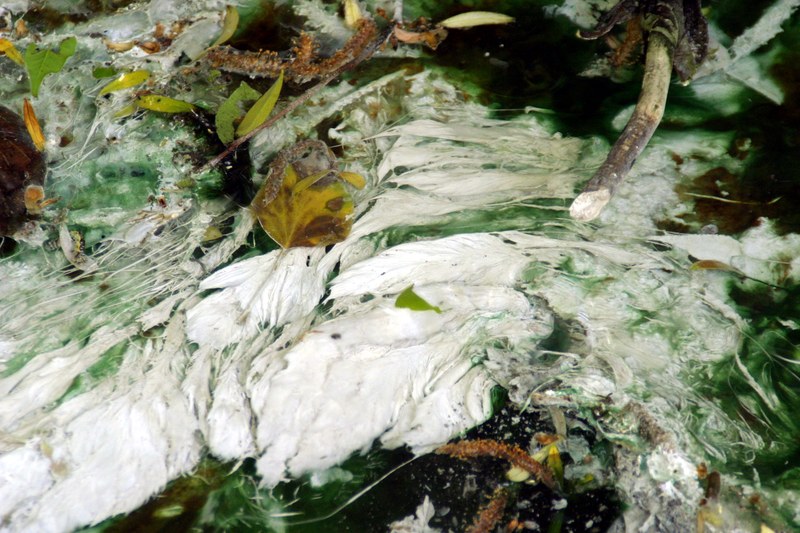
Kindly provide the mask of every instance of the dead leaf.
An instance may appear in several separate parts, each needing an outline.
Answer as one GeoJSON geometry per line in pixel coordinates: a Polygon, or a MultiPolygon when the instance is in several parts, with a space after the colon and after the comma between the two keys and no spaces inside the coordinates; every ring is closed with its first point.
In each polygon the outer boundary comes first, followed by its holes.
{"type": "Polygon", "coordinates": [[[45,144],[45,138],[33,108],[28,99],[26,97],[23,102],[23,119],[30,136],[35,146],[40,152],[44,150],[45,144]]]}
{"type": "Polygon", "coordinates": [[[352,226],[353,201],[346,184],[340,177],[332,155],[326,146],[321,141],[303,141],[284,154],[279,155],[268,178],[262,186],[251,205],[251,209],[268,235],[283,248],[306,246],[325,246],[339,242],[346,238],[352,226]]]}

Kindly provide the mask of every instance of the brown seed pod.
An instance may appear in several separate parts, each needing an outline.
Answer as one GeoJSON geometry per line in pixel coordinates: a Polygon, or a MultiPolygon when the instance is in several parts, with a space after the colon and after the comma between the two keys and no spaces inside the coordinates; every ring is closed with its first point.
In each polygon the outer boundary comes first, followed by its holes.
{"type": "Polygon", "coordinates": [[[21,117],[6,107],[0,105],[0,236],[10,235],[17,231],[26,220],[29,214],[25,208],[26,190],[30,187],[42,187],[44,183],[46,168],[43,156],[35,147],[21,117]]]}

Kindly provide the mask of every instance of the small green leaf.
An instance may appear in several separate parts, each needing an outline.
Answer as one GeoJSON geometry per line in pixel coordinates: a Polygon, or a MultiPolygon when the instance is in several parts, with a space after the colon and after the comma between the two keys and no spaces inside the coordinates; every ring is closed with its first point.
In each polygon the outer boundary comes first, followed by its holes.
{"type": "Polygon", "coordinates": [[[255,101],[261,96],[260,92],[250,87],[247,83],[243,81],[236,90],[234,90],[227,100],[220,105],[215,117],[215,125],[218,137],[226,145],[230,143],[234,140],[234,121],[239,118],[243,112],[239,109],[239,103],[243,101],[255,101]]]}
{"type": "Polygon", "coordinates": [[[112,67],[97,67],[92,70],[92,76],[96,79],[101,79],[111,77],[116,75],[117,71],[112,67]]]}
{"type": "Polygon", "coordinates": [[[399,294],[395,302],[395,307],[400,308],[407,308],[414,311],[427,311],[431,310],[437,313],[442,313],[441,307],[434,306],[415,293],[413,290],[413,284],[399,294]]]}
{"type": "Polygon", "coordinates": [[[140,97],[135,102],[139,107],[153,111],[168,113],[179,113],[191,111],[196,107],[194,105],[184,101],[174,99],[161,95],[151,94],[140,97]]]}
{"type": "Polygon", "coordinates": [[[482,25],[503,24],[507,24],[513,22],[514,18],[507,15],[498,13],[481,11],[473,11],[456,15],[440,22],[439,26],[452,29],[459,28],[469,28],[482,25]]]}
{"type": "Polygon", "coordinates": [[[137,70],[130,72],[121,74],[120,76],[103,87],[98,94],[100,96],[116,91],[132,87],[142,83],[148,79],[150,75],[149,71],[145,70],[137,70]]]}
{"type": "Polygon", "coordinates": [[[59,72],[63,67],[67,59],[75,53],[77,42],[76,37],[70,37],[61,41],[58,50],[41,49],[34,44],[29,44],[25,52],[25,64],[29,76],[31,91],[34,97],[38,96],[39,89],[44,78],[49,74],[59,72]]]}
{"type": "Polygon", "coordinates": [[[283,78],[283,69],[278,78],[270,88],[251,108],[247,113],[238,127],[236,131],[236,136],[242,136],[252,131],[262,124],[267,118],[274,108],[280,94],[282,88],[283,78]]]}

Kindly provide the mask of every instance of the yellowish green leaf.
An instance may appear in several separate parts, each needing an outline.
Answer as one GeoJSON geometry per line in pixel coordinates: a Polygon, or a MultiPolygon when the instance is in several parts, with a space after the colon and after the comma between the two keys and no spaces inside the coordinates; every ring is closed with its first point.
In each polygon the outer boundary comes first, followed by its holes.
{"type": "Polygon", "coordinates": [[[39,89],[45,76],[49,74],[60,72],[68,58],[74,54],[77,46],[77,41],[75,37],[70,37],[61,41],[58,50],[41,49],[32,43],[27,46],[25,53],[24,61],[28,74],[30,83],[31,91],[34,97],[38,96],[39,89]]]}
{"type": "Polygon", "coordinates": [[[514,18],[507,15],[498,13],[481,11],[473,11],[456,15],[440,22],[438,26],[454,29],[459,28],[461,29],[484,25],[505,24],[513,22],[514,18]]]}
{"type": "Polygon", "coordinates": [[[226,145],[230,143],[234,140],[234,122],[244,113],[240,109],[239,104],[244,101],[253,101],[258,100],[261,95],[260,92],[250,87],[247,83],[243,81],[236,90],[233,91],[226,101],[221,104],[218,109],[215,118],[215,126],[217,134],[221,141],[226,145]]]}
{"type": "Polygon", "coordinates": [[[221,230],[217,227],[212,225],[213,226],[208,226],[204,232],[202,239],[202,242],[209,242],[217,240],[223,237],[221,230]]]}
{"type": "Polygon", "coordinates": [[[241,136],[245,135],[260,126],[268,117],[274,108],[280,94],[282,88],[283,78],[283,69],[278,78],[268,91],[264,93],[254,105],[249,110],[236,130],[236,135],[241,136]]]}
{"type": "Polygon", "coordinates": [[[10,59],[19,65],[24,67],[24,59],[22,55],[16,48],[11,41],[4,38],[0,38],[0,54],[4,54],[10,59]]]}
{"type": "Polygon", "coordinates": [[[564,468],[560,453],[557,446],[554,443],[549,446],[549,451],[547,459],[547,464],[553,473],[555,478],[559,484],[563,484],[564,474],[564,468]]]}
{"type": "Polygon", "coordinates": [[[142,108],[154,111],[166,113],[180,113],[192,111],[195,107],[194,105],[184,101],[170,98],[165,96],[152,94],[139,97],[136,101],[136,105],[142,108]]]}
{"type": "Polygon", "coordinates": [[[351,217],[354,209],[352,199],[343,182],[334,176],[319,178],[311,176],[313,184],[300,178],[293,164],[288,164],[282,176],[271,176],[261,188],[251,204],[251,209],[268,235],[283,248],[306,246],[325,246],[339,242],[348,236],[352,225],[351,217]],[[295,189],[301,181],[305,187],[301,190],[295,189]],[[278,190],[273,199],[269,199],[276,186],[278,190]],[[278,186],[271,180],[280,180],[278,186]]]}
{"type": "Polygon", "coordinates": [[[127,105],[122,108],[113,114],[114,118],[121,118],[129,116],[133,114],[138,108],[136,104],[132,103],[132,104],[127,105]]]}
{"type": "Polygon", "coordinates": [[[138,70],[122,74],[102,88],[99,93],[100,96],[116,91],[132,87],[140,84],[149,79],[150,72],[146,70],[138,70]]]}
{"type": "Polygon", "coordinates": [[[221,34],[212,45],[212,47],[220,45],[226,42],[234,35],[239,23],[239,14],[235,5],[227,5],[221,34]]]}
{"type": "Polygon", "coordinates": [[[506,478],[510,481],[517,483],[520,483],[528,480],[531,476],[530,472],[524,469],[517,466],[512,466],[506,473],[506,478]]]}
{"type": "Polygon", "coordinates": [[[348,27],[353,28],[357,25],[358,21],[363,17],[360,7],[357,0],[344,0],[344,8],[345,22],[348,27]]]}
{"type": "Polygon", "coordinates": [[[400,308],[407,308],[414,311],[434,311],[437,313],[443,313],[440,307],[432,305],[413,291],[413,284],[399,294],[395,302],[395,307],[400,308]]]}
{"type": "Polygon", "coordinates": [[[28,99],[26,97],[23,102],[23,119],[30,136],[35,146],[40,152],[44,150],[45,144],[45,138],[33,108],[28,99]]]}
{"type": "Polygon", "coordinates": [[[361,175],[356,173],[350,172],[340,172],[339,175],[340,178],[359,190],[364,188],[366,186],[366,182],[365,178],[361,175]]]}
{"type": "Polygon", "coordinates": [[[293,189],[293,194],[297,195],[310,187],[316,184],[321,180],[327,176],[331,175],[332,171],[329,169],[325,169],[301,179],[297,181],[293,189]]]}

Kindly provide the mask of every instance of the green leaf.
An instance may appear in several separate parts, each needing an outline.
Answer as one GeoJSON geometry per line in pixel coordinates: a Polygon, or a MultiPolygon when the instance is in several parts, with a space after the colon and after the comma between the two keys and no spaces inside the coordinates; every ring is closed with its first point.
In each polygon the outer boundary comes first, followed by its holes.
{"type": "Polygon", "coordinates": [[[253,105],[237,128],[236,133],[237,136],[242,136],[252,131],[262,124],[267,118],[275,106],[282,88],[283,78],[283,69],[278,78],[266,93],[253,105]]]}
{"type": "Polygon", "coordinates": [[[98,94],[100,96],[116,91],[132,87],[142,83],[148,79],[150,75],[149,71],[145,70],[137,70],[130,72],[121,74],[120,76],[103,87],[98,94]]]}
{"type": "Polygon", "coordinates": [[[61,41],[58,50],[41,49],[34,44],[29,44],[25,52],[25,64],[29,76],[31,91],[34,97],[38,96],[39,89],[43,80],[46,75],[59,72],[63,67],[67,59],[75,53],[77,42],[76,37],[70,37],[61,41]]]}
{"type": "Polygon", "coordinates": [[[215,117],[215,125],[218,136],[223,143],[227,145],[234,140],[234,121],[240,117],[242,113],[239,107],[239,103],[243,101],[255,101],[261,96],[260,92],[250,87],[247,83],[243,81],[236,90],[234,90],[227,100],[220,105],[215,117]]]}
{"type": "Polygon", "coordinates": [[[179,113],[191,111],[196,107],[194,105],[184,101],[174,99],[161,95],[151,94],[140,97],[135,102],[139,107],[153,111],[168,113],[179,113]]]}
{"type": "Polygon", "coordinates": [[[413,284],[399,294],[395,302],[395,307],[400,308],[407,308],[414,311],[427,311],[431,310],[437,313],[442,313],[441,307],[434,306],[415,293],[413,290],[413,284]]]}

